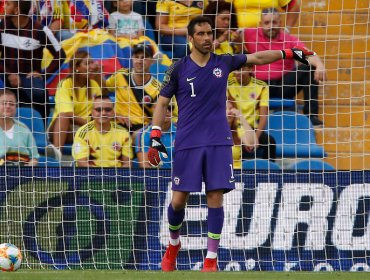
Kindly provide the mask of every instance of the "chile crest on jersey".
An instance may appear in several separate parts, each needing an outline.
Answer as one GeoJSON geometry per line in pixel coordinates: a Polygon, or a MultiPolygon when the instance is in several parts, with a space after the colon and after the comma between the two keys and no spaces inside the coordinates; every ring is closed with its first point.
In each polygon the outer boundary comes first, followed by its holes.
{"type": "Polygon", "coordinates": [[[221,78],[223,75],[222,69],[221,69],[217,67],[213,69],[213,75],[217,78],[221,78]]]}

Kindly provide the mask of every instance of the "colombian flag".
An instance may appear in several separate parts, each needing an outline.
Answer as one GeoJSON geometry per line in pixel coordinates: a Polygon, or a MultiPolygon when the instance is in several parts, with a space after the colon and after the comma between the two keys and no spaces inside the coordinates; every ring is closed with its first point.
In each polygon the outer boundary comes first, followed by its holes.
{"type": "Polygon", "coordinates": [[[92,28],[105,28],[109,26],[109,19],[108,21],[109,14],[104,8],[104,4],[102,0],[71,0],[69,5],[71,16],[71,21],[72,25],[71,28],[75,30],[80,30],[92,28]]]}
{"type": "MultiPolygon", "coordinates": [[[[154,57],[157,58],[157,64],[153,65],[159,69],[163,69],[170,65],[171,61],[167,56],[160,53],[157,45],[151,38],[142,35],[139,39],[116,38],[106,31],[101,29],[94,29],[87,32],[81,32],[77,33],[71,38],[62,42],[61,43],[67,57],[59,72],[50,77],[47,82],[47,88],[50,95],[54,95],[59,81],[67,76],[69,72],[69,62],[74,53],[78,50],[81,49],[87,50],[93,59],[99,61],[102,65],[104,75],[108,76],[122,68],[131,68],[131,47],[139,43],[151,44],[155,53],[154,57]]],[[[43,67],[47,66],[53,58],[52,59],[51,55],[45,50],[44,57],[43,67]]]]}

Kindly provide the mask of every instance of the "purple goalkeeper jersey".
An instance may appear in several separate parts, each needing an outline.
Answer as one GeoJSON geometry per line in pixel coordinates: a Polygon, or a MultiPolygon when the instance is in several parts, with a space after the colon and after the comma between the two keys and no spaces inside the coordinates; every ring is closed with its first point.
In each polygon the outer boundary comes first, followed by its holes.
{"type": "Polygon", "coordinates": [[[229,73],[239,68],[246,63],[246,55],[217,55],[212,52],[210,58],[206,66],[202,67],[198,66],[188,55],[171,66],[166,73],[160,94],[161,96],[169,98],[176,97],[179,112],[175,142],[175,151],[206,146],[233,145],[232,135],[227,121],[226,112],[226,99],[227,81],[229,73]]]}

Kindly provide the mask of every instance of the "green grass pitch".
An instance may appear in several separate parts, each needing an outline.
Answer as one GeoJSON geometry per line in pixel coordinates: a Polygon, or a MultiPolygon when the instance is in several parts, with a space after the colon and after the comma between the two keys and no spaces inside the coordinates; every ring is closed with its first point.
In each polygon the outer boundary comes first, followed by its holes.
{"type": "Polygon", "coordinates": [[[228,272],[206,273],[191,271],[178,271],[169,273],[157,272],[135,271],[119,271],[97,270],[74,271],[26,270],[22,270],[12,273],[7,272],[0,273],[0,280],[132,280],[144,280],[148,279],[153,280],[179,280],[183,279],[196,280],[226,280],[230,279],[262,280],[326,280],[332,279],[341,280],[361,280],[370,278],[370,273],[364,272],[228,272]]]}

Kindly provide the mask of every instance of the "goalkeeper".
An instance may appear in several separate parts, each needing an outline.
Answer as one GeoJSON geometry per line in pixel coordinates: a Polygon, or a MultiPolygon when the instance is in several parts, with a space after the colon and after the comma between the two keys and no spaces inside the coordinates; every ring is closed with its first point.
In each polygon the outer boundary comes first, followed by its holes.
{"type": "Polygon", "coordinates": [[[161,128],[171,99],[175,94],[178,105],[179,111],[174,151],[172,177],[172,200],[168,208],[168,216],[170,235],[170,242],[162,261],[162,271],[173,271],[176,266],[176,258],[181,246],[179,237],[181,227],[185,214],[185,208],[190,192],[201,192],[202,179],[205,183],[205,187],[208,210],[208,231],[207,252],[202,271],[207,272],[217,271],[217,255],[224,219],[223,198],[224,194],[234,189],[234,183],[232,150],[233,140],[226,116],[226,93],[227,81],[229,73],[241,67],[247,62],[251,64],[267,64],[280,59],[295,59],[307,64],[306,56],[314,53],[301,48],[295,48],[278,51],[265,51],[252,54],[228,55],[216,55],[210,52],[213,48],[213,32],[210,19],[199,15],[188,23],[188,38],[193,46],[191,54],[183,58],[170,67],[167,71],[155,109],[151,134],[151,146],[148,152],[148,160],[153,165],[159,165],[162,157],[167,157],[167,150],[161,142],[161,128]]]}

